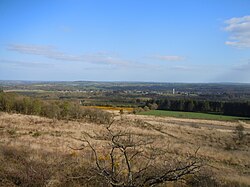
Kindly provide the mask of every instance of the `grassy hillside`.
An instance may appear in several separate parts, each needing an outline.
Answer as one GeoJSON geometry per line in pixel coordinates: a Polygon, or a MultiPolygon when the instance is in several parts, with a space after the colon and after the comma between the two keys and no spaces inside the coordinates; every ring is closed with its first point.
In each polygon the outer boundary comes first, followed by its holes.
{"type": "MultiPolygon", "coordinates": [[[[84,149],[76,150],[71,148],[81,148],[86,134],[89,134],[87,141],[89,141],[98,154],[98,160],[103,168],[110,165],[109,153],[110,145],[106,140],[108,136],[106,126],[104,125],[84,121],[56,120],[37,116],[17,114],[0,113],[0,132],[1,136],[0,147],[0,168],[0,186],[71,186],[75,187],[80,186],[102,186],[106,180],[102,178],[93,178],[93,176],[100,176],[89,172],[96,171],[95,163],[93,159],[93,155],[86,143],[84,149]]],[[[239,123],[234,121],[212,121],[195,119],[159,118],[153,116],[139,115],[128,115],[124,114],[122,120],[119,115],[111,127],[113,132],[121,133],[122,132],[130,134],[129,138],[139,142],[144,141],[149,142],[151,146],[143,147],[139,144],[139,154],[142,150],[146,154],[152,153],[163,154],[155,160],[160,162],[165,159],[173,166],[193,155],[197,148],[200,148],[195,157],[204,162],[204,167],[200,173],[197,181],[202,181],[197,186],[204,186],[205,183],[209,186],[246,186],[250,185],[249,174],[249,168],[250,164],[249,157],[249,137],[246,131],[243,139],[239,141],[233,131],[223,128],[229,126],[234,129],[239,123]]],[[[142,164],[145,158],[135,157],[133,161],[132,168],[136,171],[142,164]]],[[[124,159],[115,166],[122,171],[124,170],[124,159]]],[[[195,182],[191,176],[188,176],[189,181],[185,186],[195,186],[192,182],[195,182]]],[[[128,154],[134,154],[134,147],[133,146],[128,154]]],[[[249,124],[244,124],[245,129],[249,129],[249,124]]],[[[166,186],[172,186],[172,182],[168,182],[166,186]]],[[[174,186],[181,186],[178,182],[174,186]]],[[[119,150],[116,154],[121,153],[119,150]]],[[[151,170],[148,174],[152,174],[151,170]]],[[[106,186],[110,186],[105,182],[106,186]]]]}
{"type": "MultiPolygon", "coordinates": [[[[88,134],[87,139],[97,152],[98,160],[102,167],[110,166],[110,148],[106,125],[83,121],[57,120],[37,116],[17,114],[0,113],[0,186],[69,186],[73,187],[82,186],[109,186],[105,178],[100,177],[95,173],[97,168],[93,159],[93,154],[85,142],[80,141],[88,134]],[[73,148],[82,148],[84,142],[83,149],[78,150],[73,148]]],[[[146,164],[145,159],[151,157],[137,157],[143,153],[148,154],[153,152],[153,159],[151,164],[158,164],[166,163],[167,168],[173,167],[183,161],[187,164],[186,159],[194,155],[195,151],[200,148],[195,157],[205,165],[195,177],[189,176],[186,179],[186,184],[166,182],[166,187],[173,186],[179,187],[204,186],[238,187],[250,185],[249,135],[247,131],[244,132],[245,136],[240,140],[233,131],[240,122],[232,121],[211,121],[196,119],[158,118],[153,116],[139,115],[128,115],[124,114],[123,118],[119,120],[119,115],[111,127],[113,133],[129,133],[129,138],[124,141],[132,140],[140,143],[137,148],[139,152],[134,152],[134,146],[129,149],[128,155],[136,153],[132,163],[133,170],[137,171],[146,164]],[[232,127],[232,130],[224,130],[228,126],[232,127]],[[139,142],[151,143],[144,145],[139,142]]],[[[124,160],[117,160],[115,167],[121,171],[121,175],[127,176],[126,168],[124,160]]],[[[151,167],[151,170],[144,174],[161,173],[161,167],[151,167]]],[[[118,154],[123,153],[117,150],[115,159],[123,158],[118,154]]],[[[243,123],[245,128],[249,130],[250,124],[243,123]]]]}

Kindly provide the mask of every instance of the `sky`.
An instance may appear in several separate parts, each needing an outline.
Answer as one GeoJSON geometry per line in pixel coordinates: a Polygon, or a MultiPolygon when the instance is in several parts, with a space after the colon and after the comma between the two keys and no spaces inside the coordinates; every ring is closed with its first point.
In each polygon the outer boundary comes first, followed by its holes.
{"type": "Polygon", "coordinates": [[[0,0],[0,80],[27,80],[50,81],[131,81],[160,82],[197,82],[201,83],[214,82],[229,82],[250,83],[250,0],[245,0],[0,0]]]}

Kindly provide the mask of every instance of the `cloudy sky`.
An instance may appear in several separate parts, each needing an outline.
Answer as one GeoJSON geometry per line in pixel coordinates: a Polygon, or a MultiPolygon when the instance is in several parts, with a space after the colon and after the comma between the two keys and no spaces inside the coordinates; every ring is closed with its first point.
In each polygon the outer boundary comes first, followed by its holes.
{"type": "Polygon", "coordinates": [[[165,82],[239,82],[250,83],[250,0],[245,0],[117,0],[0,0],[0,80],[86,80],[109,81],[142,81],[165,82]]]}

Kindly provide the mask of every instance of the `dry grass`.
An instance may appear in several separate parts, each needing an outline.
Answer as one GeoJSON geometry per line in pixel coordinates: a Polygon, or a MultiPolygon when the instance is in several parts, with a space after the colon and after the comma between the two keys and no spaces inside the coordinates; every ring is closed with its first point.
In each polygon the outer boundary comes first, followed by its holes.
{"type": "MultiPolygon", "coordinates": [[[[117,130],[129,132],[133,134],[151,137],[155,139],[154,146],[167,149],[167,153],[170,157],[185,156],[187,152],[192,153],[199,147],[198,157],[202,158],[219,179],[227,184],[228,181],[238,184],[242,184],[250,185],[250,148],[249,135],[246,135],[246,140],[234,150],[228,148],[228,144],[233,142],[233,135],[232,131],[226,127],[232,128],[243,122],[228,122],[203,120],[183,119],[146,116],[123,115],[122,119],[111,127],[117,130]]],[[[69,155],[73,158],[84,158],[81,162],[87,161],[91,157],[82,151],[74,151],[68,147],[80,147],[82,143],[72,138],[73,137],[81,138],[84,131],[91,135],[102,134],[105,130],[104,126],[98,124],[75,121],[56,121],[49,119],[36,116],[30,116],[15,114],[0,113],[0,146],[14,149],[19,149],[22,147],[29,148],[32,156],[32,160],[40,161],[44,159],[43,153],[54,155],[62,155],[66,156],[69,155]]],[[[100,135],[100,139],[92,141],[100,152],[104,152],[102,145],[104,143],[100,135]]],[[[64,172],[72,174],[73,170],[79,170],[79,167],[67,167],[71,168],[64,172]]],[[[49,167],[48,173],[53,172],[53,167],[49,167]]],[[[244,124],[245,128],[249,128],[249,124],[244,124]]],[[[45,168],[44,162],[40,167],[45,168]]],[[[78,186],[75,182],[73,186],[78,186]]],[[[49,163],[53,163],[51,159],[49,163]]],[[[54,176],[58,181],[58,177],[54,176]]],[[[120,117],[115,118],[120,119],[120,117]]]]}

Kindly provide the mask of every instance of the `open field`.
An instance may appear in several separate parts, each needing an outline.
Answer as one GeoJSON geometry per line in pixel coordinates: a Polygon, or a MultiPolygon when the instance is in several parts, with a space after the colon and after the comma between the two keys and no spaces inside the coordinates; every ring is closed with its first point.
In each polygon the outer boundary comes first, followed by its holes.
{"type": "Polygon", "coordinates": [[[203,113],[191,112],[172,111],[159,110],[152,110],[148,111],[140,112],[141,115],[145,115],[162,116],[173,117],[182,118],[199,119],[216,120],[234,121],[241,120],[250,120],[250,118],[243,117],[231,116],[220,115],[212,114],[203,113]]]}
{"type": "MultiPolygon", "coordinates": [[[[148,137],[154,140],[154,147],[161,150],[166,149],[165,155],[172,159],[183,157],[188,154],[193,154],[198,147],[199,149],[197,156],[205,162],[206,167],[212,174],[216,178],[224,185],[233,184],[236,186],[250,186],[250,147],[249,134],[245,135],[245,140],[240,144],[234,144],[233,139],[235,135],[233,131],[238,124],[242,122],[246,130],[250,128],[249,124],[243,122],[190,119],[186,119],[169,117],[162,117],[138,115],[124,115],[122,116],[115,116],[116,122],[112,125],[112,129],[126,132],[143,137],[148,137]],[[230,127],[229,129],[224,127],[230,127]]],[[[86,172],[83,167],[79,170],[80,164],[91,162],[91,157],[86,149],[79,151],[71,149],[70,147],[78,147],[82,145],[81,141],[74,138],[80,138],[86,133],[90,134],[92,137],[89,141],[94,145],[100,155],[105,154],[103,134],[105,134],[105,129],[103,125],[81,121],[74,121],[56,120],[35,116],[1,113],[0,116],[0,149],[0,160],[3,164],[0,168],[1,177],[8,175],[13,175],[13,171],[8,167],[12,167],[16,174],[23,167],[6,157],[6,154],[10,155],[10,150],[16,150],[18,155],[20,150],[30,151],[30,155],[25,157],[31,159],[32,163],[38,160],[40,164],[52,163],[47,169],[41,171],[44,173],[49,172],[46,179],[46,184],[49,183],[53,186],[79,186],[79,180],[73,180],[73,178],[86,172]],[[63,162],[65,167],[58,169],[56,163],[61,166],[63,162]],[[65,181],[68,176],[70,179],[70,185],[65,181]],[[98,139],[94,138],[95,134],[99,134],[98,139]],[[66,157],[69,161],[65,162],[66,157]]],[[[37,172],[40,171],[37,165],[31,167],[37,172]]],[[[28,170],[32,176],[36,174],[28,170]]],[[[8,182],[11,183],[11,179],[7,178],[8,182]]]]}
{"type": "Polygon", "coordinates": [[[133,110],[133,108],[129,107],[116,107],[102,106],[88,106],[88,108],[95,108],[104,110],[113,111],[118,111],[122,110],[128,112],[132,112],[133,110]]]}

